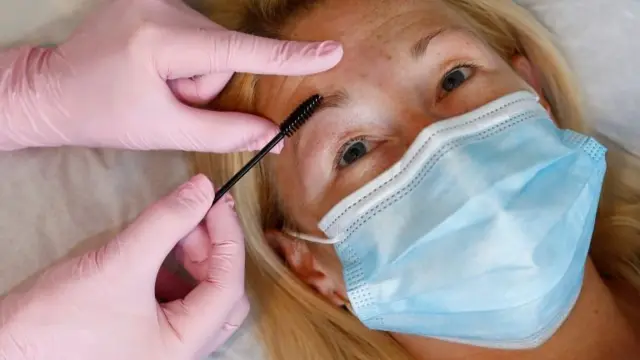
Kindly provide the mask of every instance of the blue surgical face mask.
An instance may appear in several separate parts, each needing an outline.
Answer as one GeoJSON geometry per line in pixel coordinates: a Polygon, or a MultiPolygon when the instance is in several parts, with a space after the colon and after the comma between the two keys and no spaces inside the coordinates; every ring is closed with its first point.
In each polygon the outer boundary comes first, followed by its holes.
{"type": "Polygon", "coordinates": [[[319,226],[329,240],[296,234],[301,239],[333,244],[341,261],[352,311],[368,328],[442,339],[449,341],[493,348],[516,349],[537,347],[551,337],[568,316],[579,295],[605,169],[605,148],[593,139],[568,130],[558,129],[532,92],[518,92],[501,98],[470,113],[433,124],[423,130],[401,160],[374,180],[340,202],[321,221],[319,226]]]}

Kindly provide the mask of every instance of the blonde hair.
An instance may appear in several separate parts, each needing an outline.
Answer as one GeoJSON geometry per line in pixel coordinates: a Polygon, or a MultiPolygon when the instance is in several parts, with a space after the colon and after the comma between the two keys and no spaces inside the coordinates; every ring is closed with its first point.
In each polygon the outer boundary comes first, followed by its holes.
{"type": "MultiPolygon", "coordinates": [[[[276,192],[269,180],[269,167],[263,164],[252,171],[235,188],[234,193],[237,209],[246,234],[248,291],[254,308],[258,313],[258,335],[262,337],[268,356],[273,359],[347,359],[351,360],[380,359],[410,359],[409,355],[388,334],[368,330],[354,317],[347,312],[328,303],[294,275],[266,242],[263,232],[268,229],[276,229],[282,226],[285,217],[277,203],[276,192]]],[[[553,42],[551,34],[527,11],[510,0],[442,0],[457,11],[493,48],[507,60],[515,54],[524,54],[538,69],[543,81],[544,92],[555,116],[562,126],[579,130],[582,123],[581,100],[567,63],[553,42]]],[[[638,161],[620,151],[608,155],[618,172],[609,171],[599,215],[591,253],[592,258],[602,273],[623,278],[640,289],[639,255],[640,243],[640,202],[638,196],[638,161]]],[[[323,0],[216,0],[210,13],[212,19],[226,27],[263,36],[278,38],[282,27],[312,7],[321,4],[323,0]]],[[[255,113],[255,77],[245,74],[236,76],[213,105],[219,109],[255,113]]],[[[218,184],[223,183],[248,161],[252,154],[245,153],[225,155],[195,155],[197,171],[207,174],[218,184]]]]}

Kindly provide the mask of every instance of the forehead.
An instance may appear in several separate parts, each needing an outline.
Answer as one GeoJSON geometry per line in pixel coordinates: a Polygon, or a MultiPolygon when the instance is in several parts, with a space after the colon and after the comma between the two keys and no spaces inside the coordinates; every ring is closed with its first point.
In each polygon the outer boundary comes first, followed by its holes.
{"type": "Polygon", "coordinates": [[[343,59],[337,66],[328,72],[302,77],[263,76],[258,79],[256,104],[259,112],[274,120],[283,118],[299,103],[303,101],[319,89],[329,92],[341,88],[352,79],[365,79],[376,82],[378,86],[389,86],[398,81],[398,71],[384,71],[392,67],[397,68],[400,63],[411,56],[412,48],[417,41],[431,32],[450,27],[470,28],[443,0],[323,0],[313,10],[302,14],[284,27],[281,32],[283,38],[292,40],[311,41],[337,40],[341,42],[345,50],[343,59]]]}
{"type": "Polygon", "coordinates": [[[460,20],[444,0],[321,0],[313,9],[290,21],[282,30],[282,35],[295,40],[324,40],[328,37],[352,45],[364,39],[384,42],[391,40],[400,33],[404,32],[406,26],[412,26],[407,21],[412,22],[420,19],[424,26],[426,21],[436,24],[445,24],[460,20]]]}

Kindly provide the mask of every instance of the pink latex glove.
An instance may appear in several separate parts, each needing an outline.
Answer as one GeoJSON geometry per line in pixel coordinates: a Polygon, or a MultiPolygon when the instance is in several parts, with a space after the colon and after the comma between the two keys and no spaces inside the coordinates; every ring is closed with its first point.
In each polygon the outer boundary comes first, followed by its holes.
{"type": "Polygon", "coordinates": [[[54,266],[39,277],[34,286],[22,293],[11,293],[0,302],[0,359],[25,360],[129,360],[194,359],[205,355],[227,340],[248,315],[249,305],[244,293],[244,259],[243,234],[233,208],[233,201],[228,196],[209,211],[214,195],[213,187],[206,177],[199,175],[165,198],[150,207],[128,228],[103,248],[54,266]],[[202,272],[193,275],[201,281],[192,291],[167,282],[167,273],[158,274],[164,259],[181,239],[189,242],[194,233],[207,234],[209,246],[202,272]],[[153,290],[157,278],[158,294],[189,292],[184,297],[167,303],[158,303],[153,290]]]}
{"type": "Polygon", "coordinates": [[[180,0],[110,0],[83,24],[67,42],[54,49],[32,48],[19,48],[0,54],[0,149],[10,150],[28,147],[80,146],[138,149],[174,149],[209,152],[224,152],[259,148],[277,133],[277,127],[262,118],[246,114],[213,112],[184,105],[179,99],[191,104],[205,104],[214,98],[224,87],[234,72],[289,75],[302,75],[316,73],[332,68],[342,58],[342,47],[336,42],[310,43],[287,42],[256,37],[226,30],[190,8],[180,0]]]}

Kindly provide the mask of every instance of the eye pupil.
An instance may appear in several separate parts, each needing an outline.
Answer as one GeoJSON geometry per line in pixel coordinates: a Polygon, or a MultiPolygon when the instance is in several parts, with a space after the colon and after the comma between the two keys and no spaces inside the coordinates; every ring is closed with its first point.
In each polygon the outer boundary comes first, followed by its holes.
{"type": "Polygon", "coordinates": [[[448,74],[444,79],[442,86],[443,90],[449,92],[457,88],[462,85],[466,79],[466,74],[460,69],[456,69],[448,74]]]}
{"type": "Polygon", "coordinates": [[[353,163],[366,154],[367,150],[366,145],[362,142],[357,142],[351,145],[344,153],[342,160],[342,162],[348,165],[353,163]]]}

